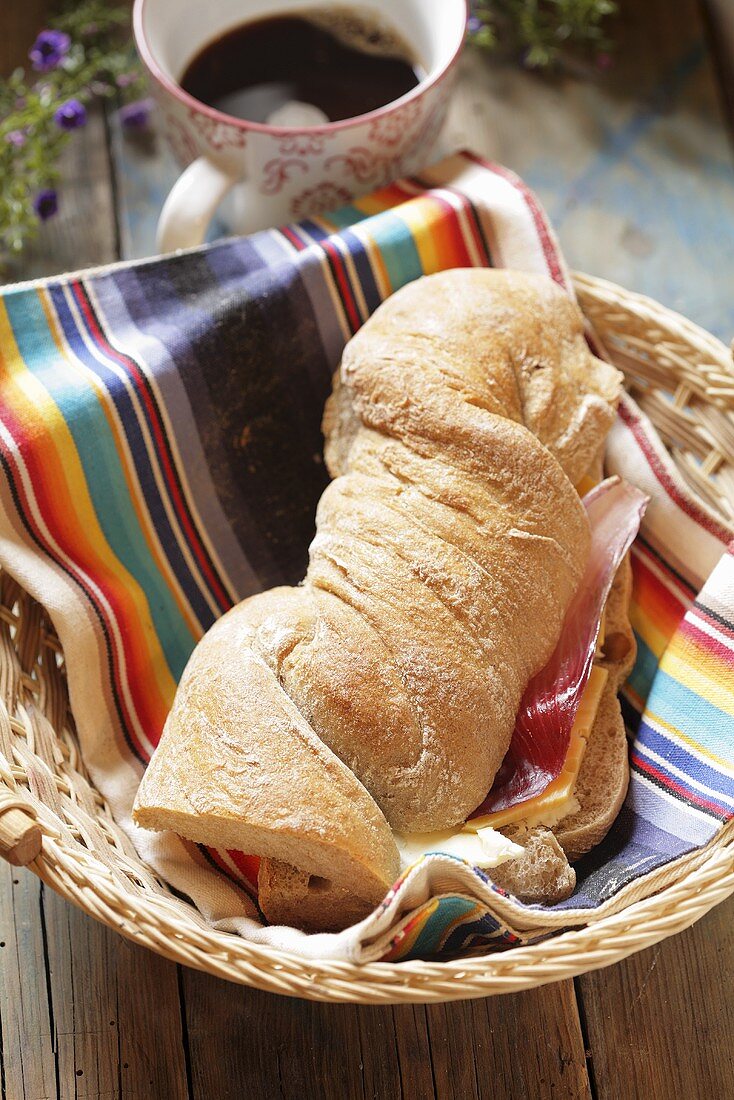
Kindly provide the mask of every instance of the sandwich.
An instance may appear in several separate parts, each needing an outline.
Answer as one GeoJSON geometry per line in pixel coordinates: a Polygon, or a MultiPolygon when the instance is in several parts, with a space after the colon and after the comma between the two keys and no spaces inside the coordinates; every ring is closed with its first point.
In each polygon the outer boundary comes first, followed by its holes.
{"type": "Polygon", "coordinates": [[[441,851],[469,860],[520,901],[552,903],[568,896],[575,886],[574,862],[603,838],[620,809],[628,784],[627,745],[617,694],[635,658],[629,619],[630,573],[626,555],[645,505],[640,492],[616,480],[602,481],[602,456],[621,390],[621,374],[589,351],[579,308],[549,279],[505,271],[472,269],[445,272],[413,282],[388,299],[347,344],[324,412],[325,462],[333,479],[319,502],[306,577],[298,587],[279,587],[248,598],[223,616],[200,641],[184,671],[166,727],[138,790],[133,817],[141,828],[173,831],[195,843],[260,855],[259,903],[268,920],[312,931],[341,929],[368,915],[407,864],[424,852],[441,851]]]}

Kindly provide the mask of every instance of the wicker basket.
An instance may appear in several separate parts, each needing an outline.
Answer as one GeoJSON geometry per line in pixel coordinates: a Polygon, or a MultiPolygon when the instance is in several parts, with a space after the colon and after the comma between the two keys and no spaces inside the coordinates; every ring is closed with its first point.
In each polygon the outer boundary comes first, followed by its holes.
{"type": "MultiPolygon", "coordinates": [[[[703,855],[700,861],[653,897],[630,904],[624,911],[583,929],[563,933],[543,943],[461,961],[355,964],[307,961],[209,928],[193,906],[174,896],[140,861],[100,794],[91,786],[80,756],[66,689],[63,654],[46,614],[9,576],[0,574],[0,852],[13,863],[26,864],[58,893],[122,934],[178,962],[266,990],[320,1000],[369,1003],[441,1001],[516,991],[606,966],[687,927],[734,891],[734,834],[729,829],[703,855]]],[[[581,304],[615,363],[625,372],[630,389],[656,425],[688,484],[727,521],[734,520],[734,371],[726,347],[694,325],[652,301],[581,274],[575,280],[581,304]]]]}

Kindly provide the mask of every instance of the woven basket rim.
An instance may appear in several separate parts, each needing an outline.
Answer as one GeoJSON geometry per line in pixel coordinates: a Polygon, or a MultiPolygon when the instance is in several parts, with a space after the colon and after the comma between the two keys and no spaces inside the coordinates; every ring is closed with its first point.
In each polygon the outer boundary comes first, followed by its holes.
{"type": "MultiPolygon", "coordinates": [[[[51,809],[38,814],[28,792],[5,771],[0,776],[0,789],[25,805],[33,816],[38,816],[43,832],[42,852],[28,867],[53,889],[94,917],[131,939],[181,963],[262,989],[311,999],[358,1003],[393,1003],[446,1001],[515,991],[574,976],[615,962],[689,926],[734,891],[734,823],[730,823],[701,851],[699,860],[653,896],[629,903],[622,910],[583,927],[563,931],[539,943],[456,960],[355,963],[322,959],[311,960],[210,927],[191,905],[169,896],[123,886],[101,859],[77,843],[69,844],[53,825],[51,809]],[[184,922],[181,905],[191,908],[184,922]]],[[[700,369],[731,379],[734,393],[734,371],[726,346],[692,322],[647,297],[584,273],[573,273],[583,309],[596,304],[616,306],[629,316],[644,317],[695,348],[705,361],[700,369]]]]}
{"type": "Polygon", "coordinates": [[[445,1001],[518,991],[585,973],[614,963],[690,926],[734,892],[734,827],[710,842],[704,861],[653,896],[631,903],[619,912],[586,926],[565,931],[536,944],[514,947],[501,952],[454,960],[355,963],[341,960],[307,959],[285,950],[258,944],[234,934],[197,926],[197,942],[187,944],[166,932],[157,937],[150,932],[167,907],[165,895],[144,898],[127,893],[105,872],[102,884],[80,878],[75,854],[70,868],[66,850],[51,846],[57,858],[49,861],[43,855],[28,866],[51,888],[133,942],[142,943],[174,961],[261,989],[309,999],[355,1003],[392,1003],[445,1001]],[[71,871],[71,882],[58,874],[59,865],[71,871]]]}

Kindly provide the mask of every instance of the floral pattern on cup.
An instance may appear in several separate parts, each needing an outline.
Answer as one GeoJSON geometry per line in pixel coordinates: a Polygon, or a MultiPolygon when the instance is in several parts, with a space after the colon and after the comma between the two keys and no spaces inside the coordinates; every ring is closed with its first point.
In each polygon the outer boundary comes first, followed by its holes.
{"type": "Polygon", "coordinates": [[[259,189],[263,195],[277,195],[287,182],[291,181],[296,173],[307,174],[309,170],[309,165],[305,160],[298,158],[290,158],[274,157],[264,165],[262,170],[263,176],[261,185],[259,189]]]}
{"type": "Polygon", "coordinates": [[[384,158],[376,157],[374,152],[363,146],[353,146],[344,153],[332,155],[325,160],[325,168],[331,172],[336,171],[362,184],[372,182],[380,175],[382,162],[384,158]]]}
{"type": "Polygon", "coordinates": [[[299,157],[310,156],[322,156],[326,150],[327,141],[334,137],[333,132],[309,130],[295,131],[281,135],[278,140],[278,152],[285,156],[295,156],[299,157]]]}
{"type": "Polygon", "coordinates": [[[319,215],[343,206],[351,201],[352,195],[347,188],[337,185],[330,181],[324,181],[312,188],[304,190],[291,201],[291,213],[296,220],[312,215],[319,215]]]}
{"type": "Polygon", "coordinates": [[[446,113],[444,101],[439,101],[427,113],[420,126],[411,137],[407,145],[402,151],[401,156],[404,160],[413,157],[418,150],[432,147],[437,139],[444,123],[446,113]]]}
{"type": "Polygon", "coordinates": [[[406,134],[416,127],[419,121],[423,108],[421,100],[416,99],[404,105],[398,110],[393,110],[374,118],[370,124],[368,139],[374,143],[392,148],[404,141],[406,134]]]}
{"type": "Polygon", "coordinates": [[[333,154],[324,161],[324,169],[353,189],[383,187],[392,181],[416,171],[415,157],[435,140],[444,120],[443,103],[438,103],[435,109],[431,110],[408,144],[394,151],[384,148],[379,153],[364,146],[353,146],[342,153],[333,154]]]}
{"type": "Polygon", "coordinates": [[[243,149],[246,144],[246,132],[244,128],[231,125],[214,118],[207,114],[194,108],[189,108],[189,118],[199,133],[213,149],[219,151],[230,148],[243,149]]]}

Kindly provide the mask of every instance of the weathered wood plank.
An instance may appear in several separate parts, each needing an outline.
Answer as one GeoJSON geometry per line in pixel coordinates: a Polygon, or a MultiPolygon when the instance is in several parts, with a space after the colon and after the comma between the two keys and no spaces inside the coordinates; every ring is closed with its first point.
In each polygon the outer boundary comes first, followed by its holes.
{"type": "MultiPolygon", "coordinates": [[[[108,115],[113,169],[115,176],[116,201],[120,238],[120,253],[122,258],[133,259],[156,254],[156,230],[159,214],[164,202],[180,171],[163,135],[163,120],[160,113],[154,111],[148,131],[127,133],[121,125],[118,112],[113,110],[108,115]]],[[[207,240],[214,240],[225,233],[225,228],[214,218],[207,240]]]]}
{"type": "Polygon", "coordinates": [[[562,1097],[566,1100],[590,1100],[591,1094],[584,1043],[573,982],[567,981],[525,993],[476,1002],[475,1034],[482,1028],[482,1012],[486,1019],[488,1039],[484,1057],[483,1072],[479,1073],[480,1097],[484,1100],[532,1100],[537,1096],[562,1097]]]}
{"type": "Polygon", "coordinates": [[[480,1094],[477,1067],[478,1062],[483,1063],[484,1043],[477,1049],[472,1027],[477,1006],[471,1002],[430,1005],[426,1007],[426,1018],[436,1096],[437,1100],[478,1100],[480,1094]]]}
{"type": "Polygon", "coordinates": [[[723,124],[713,67],[706,51],[702,21],[695,0],[648,0],[644,3],[626,3],[614,33],[618,43],[610,71],[548,77],[467,52],[443,146],[467,146],[518,171],[537,192],[550,215],[570,265],[644,292],[686,315],[727,341],[734,335],[734,251],[731,247],[731,227],[734,223],[734,156],[723,124]]]}
{"type": "Polygon", "coordinates": [[[244,1095],[253,1100],[295,1100],[304,1096],[390,1100],[451,1100],[529,1098],[555,1094],[580,1100],[590,1097],[583,1042],[572,982],[512,997],[430,1006],[335,1006],[275,998],[251,990],[223,990],[222,984],[203,974],[184,972],[184,983],[194,1096],[214,1100],[244,1095]],[[522,1058],[518,1057],[518,1037],[522,1036],[522,1058]]]}
{"type": "Polygon", "coordinates": [[[164,201],[180,171],[161,133],[162,121],[159,113],[154,111],[148,131],[127,133],[121,125],[118,112],[113,109],[109,114],[109,125],[111,156],[115,180],[116,204],[119,227],[121,258],[132,259],[155,254],[155,235],[158,217],[164,201]]]}
{"type": "Polygon", "coordinates": [[[194,971],[185,971],[183,977],[194,1097],[198,1100],[228,1100],[246,1096],[252,1100],[298,1100],[313,1095],[322,1100],[362,1100],[371,1096],[400,1097],[399,1082],[395,1082],[398,1092],[367,1092],[364,1081],[385,1083],[385,1073],[380,1064],[383,1058],[383,1043],[391,1042],[389,1023],[374,1023],[375,1012],[385,1012],[389,1018],[389,1009],[366,1010],[353,1006],[335,1006],[277,997],[246,988],[228,987],[216,979],[194,971]]]}
{"type": "Polygon", "coordinates": [[[591,1095],[583,1040],[573,984],[569,981],[520,994],[453,1004],[429,1006],[426,1011],[437,1100],[462,1100],[475,1097],[479,1100],[533,1100],[537,1097],[561,1096],[570,1100],[590,1100],[591,1095]]]}
{"type": "Polygon", "coordinates": [[[294,1021],[294,1006],[287,1001],[281,1013],[279,998],[275,1007],[272,1003],[274,999],[265,994],[229,986],[205,974],[184,970],[182,974],[193,1100],[222,1100],[226,1098],[267,1096],[279,1100],[286,1095],[281,1087],[281,1073],[293,1062],[298,1062],[298,1070],[310,1081],[311,1062],[301,1067],[301,1055],[296,1040],[297,1027],[294,1021]]]}
{"type": "Polygon", "coordinates": [[[54,1023],[60,1097],[164,1097],[179,1100],[187,1099],[185,1057],[176,965],[133,945],[46,889],[43,896],[52,1015],[54,1023]]]}
{"type": "Polygon", "coordinates": [[[426,1007],[421,1005],[393,1006],[392,1012],[402,1094],[405,1100],[415,1097],[434,1097],[436,1093],[432,1046],[428,1028],[426,1007]]]}
{"type": "Polygon", "coordinates": [[[88,121],[84,129],[76,132],[64,150],[61,169],[62,181],[59,187],[59,213],[40,227],[39,235],[9,267],[3,274],[7,281],[25,280],[110,262],[118,258],[116,228],[107,145],[106,126],[101,105],[90,109],[88,121]]]}
{"type": "Polygon", "coordinates": [[[357,1013],[362,1064],[363,1087],[366,1100],[405,1100],[420,1094],[406,1090],[398,1053],[398,1029],[392,1011],[385,1006],[360,1006],[357,1013]]]}
{"type": "Polygon", "coordinates": [[[47,952],[59,1074],[59,1094],[61,1098],[119,1096],[117,996],[116,980],[118,941],[100,924],[88,918],[50,891],[46,891],[43,899],[47,933],[47,952]]]}
{"type": "Polygon", "coordinates": [[[731,994],[734,969],[734,899],[729,899],[680,936],[673,937],[613,967],[582,976],[579,985],[593,1057],[594,1076],[599,1100],[626,1100],[633,1095],[652,1100],[682,1098],[730,1097],[733,1093],[734,1071],[734,1005],[731,994]]]}
{"type": "Polygon", "coordinates": [[[0,1006],[3,1094],[12,1100],[53,1098],[57,1096],[54,1022],[47,992],[47,974],[45,968],[44,934],[40,902],[41,884],[35,875],[0,861],[0,1006]]]}
{"type": "Polygon", "coordinates": [[[120,1097],[132,1100],[144,1097],[161,1097],[167,1100],[190,1100],[187,1081],[184,1014],[180,994],[179,968],[174,964],[107,931],[116,946],[117,1027],[119,1039],[119,1067],[120,1097]]]}

